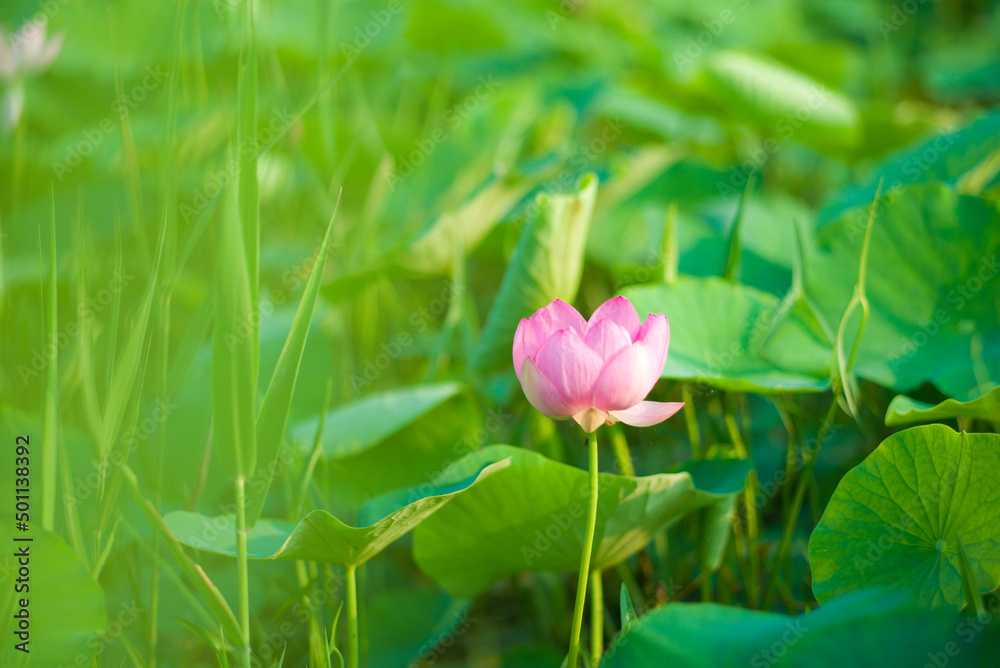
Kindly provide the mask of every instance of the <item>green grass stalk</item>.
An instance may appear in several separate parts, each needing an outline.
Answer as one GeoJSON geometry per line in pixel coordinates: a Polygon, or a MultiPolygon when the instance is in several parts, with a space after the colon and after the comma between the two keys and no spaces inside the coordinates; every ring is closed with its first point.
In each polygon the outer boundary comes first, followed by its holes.
{"type": "Polygon", "coordinates": [[[239,652],[239,665],[243,668],[251,668],[250,629],[249,600],[249,587],[247,545],[245,478],[238,476],[235,484],[237,513],[236,522],[238,585],[238,610],[241,633],[239,652]]]}

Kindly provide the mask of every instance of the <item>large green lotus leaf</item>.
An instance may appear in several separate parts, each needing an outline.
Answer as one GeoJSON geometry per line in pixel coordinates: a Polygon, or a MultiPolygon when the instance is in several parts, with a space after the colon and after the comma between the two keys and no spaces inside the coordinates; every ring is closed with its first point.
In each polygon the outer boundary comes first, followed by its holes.
{"type": "Polygon", "coordinates": [[[606,652],[600,668],[714,668],[718,666],[807,666],[814,668],[868,667],[933,665],[928,657],[940,655],[950,667],[979,665],[982,645],[988,645],[998,629],[992,623],[985,634],[972,632],[982,627],[946,611],[924,609],[903,593],[874,589],[848,593],[809,613],[795,617],[710,604],[667,604],[633,621],[606,652]]]}
{"type": "MultiPolygon", "coordinates": [[[[17,658],[31,659],[30,666],[76,665],[79,656],[86,659],[93,657],[100,642],[100,633],[108,626],[103,592],[86,567],[78,561],[71,550],[60,537],[33,525],[30,532],[17,537],[32,536],[32,542],[14,542],[7,531],[0,533],[4,546],[4,555],[0,561],[0,627],[3,637],[0,659],[10,659],[10,664],[0,660],[0,665],[14,665],[17,658]],[[29,599],[30,629],[30,654],[24,654],[14,649],[14,645],[23,641],[13,634],[19,629],[14,616],[20,610],[19,601],[23,597],[29,599]],[[29,592],[14,593],[21,564],[15,554],[20,548],[29,548],[29,592]]],[[[4,527],[13,527],[13,518],[4,514],[4,527]]],[[[133,609],[124,611],[135,620],[140,612],[133,609]]]]}
{"type": "Polygon", "coordinates": [[[866,586],[886,586],[912,591],[923,606],[962,605],[963,597],[958,541],[964,544],[976,582],[984,592],[1000,586],[1000,487],[997,483],[1000,470],[1000,435],[957,433],[942,424],[911,428],[888,437],[874,452],[842,478],[810,540],[809,555],[813,579],[813,592],[821,602],[845,591],[866,586]]]}
{"type": "Polygon", "coordinates": [[[897,395],[891,402],[887,410],[885,422],[887,426],[898,426],[916,423],[937,421],[958,418],[978,419],[1000,423],[1000,386],[974,399],[966,402],[960,402],[953,399],[948,399],[936,405],[917,401],[905,395],[897,395]]]}
{"type": "MultiPolygon", "coordinates": [[[[692,174],[675,174],[672,169],[626,201],[595,217],[588,240],[587,259],[610,268],[618,286],[648,283],[662,276],[661,257],[669,205],[676,193],[669,191],[678,181],[693,189],[692,174]]],[[[791,220],[810,221],[812,213],[805,204],[783,194],[756,194],[746,202],[740,225],[740,282],[766,291],[779,293],[787,289],[792,271],[792,259],[796,250],[791,220]]],[[[710,183],[711,195],[707,203],[703,199],[691,205],[680,204],[675,220],[680,273],[695,276],[718,276],[724,272],[729,250],[729,238],[741,198],[718,199],[715,184],[729,176],[722,172],[708,172],[700,178],[710,183]]]]}
{"type": "MultiPolygon", "coordinates": [[[[903,393],[929,380],[950,397],[966,400],[979,384],[974,373],[974,340],[982,340],[981,361],[992,379],[1000,378],[1000,332],[995,305],[1000,292],[998,253],[1000,246],[1000,209],[995,201],[959,194],[944,185],[932,184],[905,187],[883,199],[873,229],[867,269],[867,292],[871,310],[854,366],[859,375],[903,393]]],[[[806,289],[830,323],[838,323],[854,289],[868,213],[867,206],[852,210],[820,231],[810,265],[806,289]]]]}
{"type": "Polygon", "coordinates": [[[322,489],[328,504],[321,506],[328,509],[358,508],[370,499],[396,490],[415,487],[439,480],[443,472],[458,459],[479,447],[483,442],[496,440],[489,435],[514,417],[491,409],[484,414],[476,400],[467,393],[461,393],[455,397],[443,403],[377,445],[356,455],[337,460],[332,468],[330,484],[322,489]]]}
{"type": "MultiPolygon", "coordinates": [[[[248,558],[264,560],[285,559],[301,559],[346,566],[362,564],[437,512],[455,497],[471,489],[509,466],[510,462],[501,460],[485,466],[465,479],[454,482],[455,478],[446,472],[442,484],[402,491],[373,500],[361,508],[358,514],[359,527],[351,527],[326,511],[316,509],[297,524],[278,520],[262,520],[247,533],[248,558]]],[[[194,548],[232,556],[236,556],[235,522],[232,516],[209,517],[189,512],[173,512],[164,518],[179,541],[194,548]]]]}
{"type": "Polygon", "coordinates": [[[704,383],[722,389],[745,392],[771,393],[780,392],[819,392],[829,387],[831,348],[822,342],[821,336],[801,313],[794,311],[779,320],[780,301],[770,294],[716,277],[695,278],[681,276],[674,284],[660,284],[627,289],[622,293],[631,300],[642,318],[651,313],[664,313],[672,324],[670,346],[663,377],[704,383]]]}
{"type": "Polygon", "coordinates": [[[474,367],[483,368],[498,366],[505,360],[510,366],[510,348],[518,322],[558,298],[570,303],[575,299],[582,276],[586,241],[598,188],[597,176],[585,173],[573,194],[540,194],[537,199],[538,212],[524,227],[506,270],[497,295],[486,321],[474,359],[474,367]]]}
{"type": "Polygon", "coordinates": [[[850,208],[870,206],[877,190],[879,178],[883,179],[883,192],[912,183],[939,181],[954,185],[961,177],[1000,147],[1000,112],[993,112],[954,132],[935,135],[903,149],[890,156],[872,170],[874,178],[862,185],[856,185],[845,188],[820,212],[821,223],[834,221],[850,208]]]}
{"type": "MultiPolygon", "coordinates": [[[[8,404],[0,403],[0,433],[9,434],[8,459],[0,476],[0,497],[10,501],[0,505],[0,591],[0,666],[17,665],[17,659],[25,659],[24,666],[51,666],[74,665],[78,657],[83,656],[89,664],[99,642],[99,634],[108,628],[104,593],[86,565],[81,562],[61,537],[42,528],[37,504],[40,460],[40,441],[32,435],[28,444],[34,466],[35,483],[28,532],[15,531],[15,436],[19,434],[33,435],[41,432],[39,416],[19,413],[8,404]],[[19,640],[13,635],[18,623],[14,618],[21,597],[28,598],[31,624],[30,654],[24,654],[12,648],[19,640]],[[30,555],[30,581],[18,583],[20,564],[15,554],[21,547],[27,547],[30,555]],[[15,586],[29,584],[30,591],[16,592],[15,586]],[[14,541],[29,536],[32,541],[14,541]]],[[[90,459],[95,443],[69,426],[62,431],[69,455],[67,463],[90,459]]],[[[82,504],[80,508],[82,514],[89,506],[82,504]]],[[[130,617],[134,610],[124,610],[130,617]]]]}
{"type": "Polygon", "coordinates": [[[593,103],[594,113],[605,117],[620,119],[629,127],[639,129],[667,140],[681,138],[699,144],[719,144],[725,141],[725,132],[721,123],[716,119],[701,115],[694,115],[632,87],[627,87],[616,83],[602,88],[598,97],[593,103]]]}
{"type": "MultiPolygon", "coordinates": [[[[537,453],[512,446],[487,446],[455,464],[470,471],[492,462],[509,458],[512,466],[495,474],[423,523],[414,534],[415,556],[419,566],[453,595],[468,596],[482,591],[504,576],[524,571],[572,572],[578,569],[585,529],[588,498],[588,473],[581,469],[550,460],[537,453]]],[[[600,492],[593,567],[609,568],[644,547],[656,532],[692,511],[719,502],[720,495],[734,495],[741,490],[750,464],[739,460],[713,460],[699,470],[699,479],[714,486],[703,490],[697,489],[689,472],[634,478],[600,473],[600,492]]]]}
{"type": "MultiPolygon", "coordinates": [[[[375,446],[459,393],[462,388],[461,384],[450,382],[412,386],[370,395],[335,408],[326,415],[323,436],[323,452],[329,459],[341,459],[359,454],[375,446]]],[[[317,416],[294,425],[292,429],[292,441],[305,449],[311,448],[321,419],[317,416]]]]}
{"type": "Polygon", "coordinates": [[[750,116],[769,129],[775,140],[791,137],[808,144],[827,147],[849,147],[855,145],[860,137],[861,124],[857,109],[849,99],[803,74],[780,63],[752,53],[732,50],[716,52],[707,57],[702,75],[707,92],[744,116],[750,116]]]}

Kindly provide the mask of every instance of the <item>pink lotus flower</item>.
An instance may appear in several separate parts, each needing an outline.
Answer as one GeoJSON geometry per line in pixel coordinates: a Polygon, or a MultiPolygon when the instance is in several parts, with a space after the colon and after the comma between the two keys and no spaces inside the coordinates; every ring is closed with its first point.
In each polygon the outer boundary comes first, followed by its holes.
{"type": "Polygon", "coordinates": [[[642,324],[633,305],[624,297],[619,296],[607,301],[595,311],[588,322],[569,304],[557,299],[519,324],[513,341],[513,363],[525,394],[531,404],[543,414],[559,419],[573,418],[589,434],[602,424],[620,421],[633,426],[651,426],[667,419],[682,407],[683,403],[664,403],[644,400],[662,373],[666,360],[669,341],[669,324],[663,313],[651,315],[642,324]]]}

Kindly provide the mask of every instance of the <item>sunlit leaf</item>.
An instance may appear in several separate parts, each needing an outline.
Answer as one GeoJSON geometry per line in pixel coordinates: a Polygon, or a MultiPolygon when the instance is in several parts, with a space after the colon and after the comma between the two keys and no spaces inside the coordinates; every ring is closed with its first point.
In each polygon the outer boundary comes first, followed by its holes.
{"type": "Polygon", "coordinates": [[[840,93],[783,64],[749,52],[728,50],[714,53],[706,58],[704,74],[709,90],[716,96],[744,114],[754,117],[769,128],[769,137],[774,141],[790,138],[815,145],[829,147],[850,147],[857,143],[860,136],[860,116],[854,104],[840,93]]]}
{"type": "MultiPolygon", "coordinates": [[[[323,452],[327,458],[340,459],[359,454],[377,445],[425,414],[458,394],[463,389],[460,383],[447,382],[434,384],[418,385],[369,395],[332,409],[326,416],[323,438],[323,452]]],[[[292,441],[308,448],[318,428],[319,416],[297,423],[292,429],[292,441]]]]}
{"type": "MultiPolygon", "coordinates": [[[[273,559],[308,560],[344,566],[356,566],[364,563],[437,512],[453,499],[505,468],[510,464],[502,461],[487,465],[470,477],[457,481],[408,490],[375,499],[361,508],[358,518],[360,526],[352,528],[324,510],[313,511],[297,524],[276,520],[261,520],[248,533],[248,556],[252,559],[273,559]]],[[[235,522],[231,516],[209,517],[187,512],[174,512],[164,518],[179,541],[194,548],[236,556],[235,522]]]]}
{"type": "Polygon", "coordinates": [[[801,313],[795,311],[779,322],[780,302],[773,295],[719,278],[697,278],[680,276],[672,285],[661,284],[627,289],[622,293],[631,300],[643,319],[649,313],[664,313],[672,325],[669,351],[663,377],[698,382],[724,389],[764,393],[785,392],[819,392],[829,387],[830,343],[823,343],[823,333],[801,313]]]}
{"type": "Polygon", "coordinates": [[[968,402],[960,402],[953,399],[947,399],[936,405],[917,401],[905,395],[897,395],[891,402],[887,410],[885,422],[887,426],[898,426],[916,423],[937,421],[958,418],[976,419],[996,422],[1000,422],[1000,386],[968,402]]]}
{"type": "MultiPolygon", "coordinates": [[[[1000,326],[997,321],[995,301],[1000,292],[1000,235],[994,233],[1000,223],[1000,207],[992,200],[958,194],[944,185],[909,186],[884,196],[873,229],[867,272],[866,290],[871,311],[853,368],[857,375],[902,393],[932,381],[946,395],[962,400],[974,397],[979,383],[975,366],[980,363],[992,379],[1000,378],[1000,326]],[[983,339],[981,359],[974,359],[972,342],[977,335],[983,339]]],[[[869,207],[852,210],[819,232],[816,251],[811,255],[806,291],[815,301],[828,322],[838,322],[853,291],[869,207]]]]}
{"type": "Polygon", "coordinates": [[[259,517],[266,498],[284,434],[309,329],[319,292],[333,231],[333,220],[320,247],[291,329],[275,369],[256,421],[256,432],[257,454],[260,464],[247,484],[247,521],[249,526],[253,526],[259,517]]]}
{"type": "Polygon", "coordinates": [[[852,207],[869,205],[873,198],[880,178],[884,180],[884,191],[889,192],[908,184],[937,181],[955,185],[961,177],[1000,147],[1000,111],[985,116],[954,132],[942,132],[898,151],[893,154],[872,169],[873,179],[863,183],[850,185],[837,192],[831,202],[820,211],[820,224],[835,221],[852,207]]]}
{"type": "MultiPolygon", "coordinates": [[[[6,527],[13,527],[13,518],[4,515],[5,532],[0,533],[5,543],[4,557],[0,557],[0,581],[7,590],[0,598],[0,629],[4,636],[3,657],[12,661],[19,657],[30,658],[33,666],[54,666],[76,661],[77,657],[93,657],[99,642],[99,634],[105,630],[108,623],[103,592],[86,567],[76,559],[71,550],[59,536],[33,525],[29,534],[20,534],[20,538],[31,536],[31,542],[14,542],[6,527]],[[22,609],[27,610],[29,634],[19,638],[15,632],[20,631],[18,615],[22,609]],[[25,564],[18,555],[21,549],[27,550],[27,578],[17,572],[25,564]],[[14,587],[18,576],[27,582],[29,588],[15,594],[14,587]],[[26,640],[31,654],[23,654],[15,649],[15,645],[26,640]],[[20,600],[29,601],[26,608],[21,607],[20,600]]],[[[141,611],[134,605],[125,611],[132,620],[137,620],[141,611]]]]}
{"type": "Polygon", "coordinates": [[[556,299],[572,302],[576,296],[582,275],[586,240],[598,187],[597,176],[588,173],[580,181],[575,192],[567,195],[540,194],[537,199],[537,214],[524,227],[484,327],[474,361],[476,368],[490,368],[509,358],[511,342],[518,322],[556,299]]]}
{"type": "MultiPolygon", "coordinates": [[[[928,662],[928,656],[941,656],[952,666],[974,666],[980,658],[978,648],[985,638],[972,632],[966,621],[945,611],[928,611],[901,593],[874,589],[855,592],[833,600],[812,612],[794,617],[711,604],[671,604],[659,607],[629,625],[606,652],[600,668],[707,668],[713,666],[808,666],[818,668],[839,668],[844,665],[877,668],[887,665],[921,666],[928,662]]],[[[988,632],[991,643],[996,630],[992,624],[988,632]]]]}
{"type": "Polygon", "coordinates": [[[962,605],[963,597],[957,540],[964,544],[981,591],[989,591],[1000,585],[1000,487],[995,483],[1000,466],[1000,435],[956,433],[942,424],[908,429],[887,438],[867,459],[843,477],[810,540],[809,556],[813,577],[813,592],[821,602],[846,591],[867,586],[885,586],[911,591],[923,606],[962,605]]]}
{"type": "MultiPolygon", "coordinates": [[[[497,445],[473,453],[455,465],[469,470],[510,457],[511,465],[462,495],[417,528],[414,539],[417,563],[450,593],[463,596],[477,594],[502,577],[524,571],[575,572],[579,566],[589,488],[587,472],[520,448],[497,445]]],[[[632,478],[607,474],[600,474],[600,498],[592,569],[609,568],[647,545],[654,534],[692,511],[718,501],[721,495],[733,496],[741,490],[750,464],[739,460],[709,460],[700,468],[699,475],[710,487],[698,489],[691,474],[686,472],[632,478]]]]}
{"type": "Polygon", "coordinates": [[[505,216],[508,211],[528,193],[532,186],[530,181],[511,178],[493,180],[460,206],[445,212],[412,244],[400,262],[406,267],[420,272],[450,274],[456,258],[467,255],[472,252],[490,230],[505,216]]]}

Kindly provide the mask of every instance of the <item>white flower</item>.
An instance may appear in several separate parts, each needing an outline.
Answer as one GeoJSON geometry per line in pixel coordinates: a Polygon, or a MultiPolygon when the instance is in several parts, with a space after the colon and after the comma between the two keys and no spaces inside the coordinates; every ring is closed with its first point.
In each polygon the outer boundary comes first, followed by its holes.
{"type": "Polygon", "coordinates": [[[15,34],[8,34],[0,28],[0,77],[10,82],[26,75],[39,73],[48,67],[59,54],[65,35],[60,34],[46,41],[46,25],[42,23],[28,23],[15,34]]]}
{"type": "Polygon", "coordinates": [[[8,131],[18,127],[23,110],[25,94],[23,81],[28,76],[38,74],[47,68],[59,54],[63,44],[64,34],[57,35],[50,40],[46,40],[46,23],[26,23],[17,33],[8,34],[0,27],[0,81],[6,84],[6,89],[0,102],[0,130],[8,131]]]}

